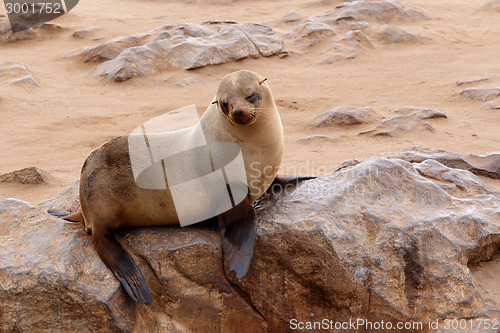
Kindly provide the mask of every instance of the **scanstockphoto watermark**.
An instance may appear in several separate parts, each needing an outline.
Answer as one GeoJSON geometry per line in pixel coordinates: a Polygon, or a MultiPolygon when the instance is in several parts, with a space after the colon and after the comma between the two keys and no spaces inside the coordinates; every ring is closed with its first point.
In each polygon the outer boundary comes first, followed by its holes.
{"type": "Polygon", "coordinates": [[[376,331],[384,332],[389,331],[420,331],[437,330],[441,329],[447,331],[455,332],[472,330],[476,330],[484,332],[497,332],[500,328],[500,319],[490,318],[479,318],[459,319],[455,318],[451,319],[441,319],[429,320],[425,322],[421,321],[402,321],[394,322],[381,320],[379,321],[371,321],[366,319],[360,318],[338,321],[325,318],[319,321],[300,321],[296,319],[290,319],[289,324],[290,329],[300,331],[304,330],[327,331],[346,331],[357,330],[373,332],[376,331]]]}
{"type": "Polygon", "coordinates": [[[409,330],[416,331],[423,330],[424,328],[428,329],[430,323],[425,323],[416,321],[414,322],[410,321],[406,322],[393,322],[381,320],[379,321],[372,321],[360,318],[343,321],[338,321],[325,318],[319,321],[300,321],[296,319],[291,319],[289,323],[289,328],[292,330],[314,330],[316,331],[321,330],[328,331],[337,330],[341,331],[350,330],[355,330],[378,331],[385,332],[391,330],[409,330]]]}
{"type": "Polygon", "coordinates": [[[8,16],[12,31],[15,33],[34,27],[41,25],[65,14],[75,7],[78,3],[78,0],[25,0],[21,1],[17,0],[3,0],[6,11],[8,16]]]}

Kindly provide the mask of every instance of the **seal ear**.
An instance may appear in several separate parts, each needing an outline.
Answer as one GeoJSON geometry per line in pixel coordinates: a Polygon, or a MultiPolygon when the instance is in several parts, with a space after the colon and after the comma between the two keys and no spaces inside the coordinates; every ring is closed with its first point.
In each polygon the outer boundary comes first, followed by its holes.
{"type": "Polygon", "coordinates": [[[253,251],[256,229],[256,215],[249,198],[247,196],[243,201],[228,211],[218,216],[219,227],[221,235],[222,246],[230,266],[230,270],[235,271],[238,279],[244,278],[250,266],[253,251]]]}
{"type": "Polygon", "coordinates": [[[266,78],[262,79],[264,80],[259,81],[259,85],[261,85],[268,79],[266,78]]]}

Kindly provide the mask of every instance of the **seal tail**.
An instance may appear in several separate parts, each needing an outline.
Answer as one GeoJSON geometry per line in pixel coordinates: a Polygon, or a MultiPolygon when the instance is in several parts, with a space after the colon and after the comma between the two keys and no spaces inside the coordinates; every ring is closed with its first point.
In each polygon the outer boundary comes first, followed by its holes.
{"type": "Polygon", "coordinates": [[[50,214],[63,219],[70,222],[77,222],[81,223],[85,226],[85,221],[83,215],[84,214],[80,211],[73,213],[67,211],[55,209],[49,209],[47,212],[50,214]]]}
{"type": "Polygon", "coordinates": [[[129,296],[136,302],[141,302],[148,305],[152,302],[152,297],[143,275],[130,254],[115,238],[111,231],[98,233],[94,231],[93,236],[93,240],[95,249],[103,261],[112,271],[129,296]]]}

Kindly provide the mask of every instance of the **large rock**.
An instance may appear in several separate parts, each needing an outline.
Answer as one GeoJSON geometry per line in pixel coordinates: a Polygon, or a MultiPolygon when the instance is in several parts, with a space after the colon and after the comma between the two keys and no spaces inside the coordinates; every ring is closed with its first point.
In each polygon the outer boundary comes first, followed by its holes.
{"type": "Polygon", "coordinates": [[[106,61],[96,67],[92,74],[100,76],[107,76],[108,80],[123,81],[136,76],[143,76],[174,68],[193,69],[210,65],[220,64],[249,57],[270,56],[278,54],[282,51],[282,41],[271,36],[275,33],[266,23],[251,23],[241,24],[230,21],[219,21],[213,20],[200,24],[186,23],[174,26],[169,25],[143,33],[122,37],[118,37],[96,46],[86,48],[69,56],[81,58],[85,61],[106,61]]]}
{"type": "Polygon", "coordinates": [[[424,151],[429,158],[411,163],[395,157],[377,157],[347,162],[330,175],[306,182],[294,191],[267,196],[257,204],[258,225],[254,256],[248,275],[239,281],[225,264],[217,228],[211,223],[186,228],[174,227],[153,227],[121,231],[119,237],[131,250],[152,291],[153,303],[147,307],[130,300],[117,281],[95,253],[90,238],[79,224],[69,223],[46,214],[46,208],[75,209],[76,186],[59,197],[35,207],[28,203],[11,199],[0,201],[0,304],[0,321],[3,331],[28,331],[34,327],[47,331],[109,332],[113,331],[228,332],[289,332],[294,319],[303,322],[331,319],[337,322],[360,318],[378,322],[419,321],[427,327],[429,320],[457,318],[499,318],[500,305],[486,298],[478,288],[468,265],[491,259],[500,248],[500,194],[469,171],[446,166],[433,158],[433,151],[424,151]]]}

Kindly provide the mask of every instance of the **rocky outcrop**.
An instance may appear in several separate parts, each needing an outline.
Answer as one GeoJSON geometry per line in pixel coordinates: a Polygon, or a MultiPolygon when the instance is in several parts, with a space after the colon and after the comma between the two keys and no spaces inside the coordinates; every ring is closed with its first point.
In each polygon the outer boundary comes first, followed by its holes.
{"type": "Polygon", "coordinates": [[[157,73],[161,71],[174,68],[193,69],[210,65],[220,64],[249,57],[270,56],[278,54],[282,51],[282,41],[272,36],[274,32],[266,23],[247,23],[241,24],[231,21],[219,21],[213,20],[200,24],[186,23],[174,26],[169,25],[143,33],[125,37],[119,37],[93,47],[88,47],[70,56],[80,58],[85,62],[92,61],[105,61],[96,67],[92,74],[99,76],[104,76],[113,81],[123,81],[133,77],[157,73]]]}
{"type": "Polygon", "coordinates": [[[405,8],[399,1],[370,1],[358,0],[338,4],[335,8],[327,11],[320,15],[307,17],[302,24],[282,36],[286,51],[302,53],[312,46],[331,36],[341,36],[331,40],[329,51],[321,63],[330,64],[339,60],[356,58],[362,50],[373,47],[373,41],[378,41],[383,44],[418,43],[431,38],[421,36],[408,30],[407,28],[389,25],[430,19],[427,15],[417,10],[405,8]]]}
{"type": "MultiPolygon", "coordinates": [[[[75,209],[77,185],[59,196],[36,207],[28,203],[11,199],[0,201],[0,299],[0,322],[4,331],[28,331],[33,327],[49,331],[59,330],[89,332],[133,331],[206,332],[288,332],[293,319],[302,322],[320,321],[325,318],[340,322],[354,318],[395,323],[399,321],[427,322],[455,318],[499,318],[500,305],[485,297],[478,287],[468,266],[493,258],[500,246],[500,193],[469,171],[445,164],[443,156],[454,153],[415,148],[390,156],[347,161],[332,174],[304,183],[294,190],[265,196],[257,205],[258,225],[253,261],[247,276],[239,281],[225,264],[217,228],[211,223],[189,227],[153,227],[121,231],[119,239],[130,248],[152,291],[153,303],[147,307],[130,300],[110,271],[99,259],[81,225],[66,222],[44,213],[48,208],[75,209]]],[[[496,164],[490,156],[456,155],[478,168],[496,164]]]]}
{"type": "MultiPolygon", "coordinates": [[[[324,41],[329,41],[331,45],[321,63],[329,64],[342,59],[354,59],[363,49],[373,47],[373,39],[381,44],[394,43],[417,43],[427,39],[402,27],[390,25],[430,18],[418,10],[406,8],[395,0],[377,1],[358,0],[338,4],[335,8],[320,15],[307,17],[304,21],[280,36],[274,36],[274,30],[266,23],[239,23],[232,21],[211,20],[201,24],[187,23],[176,25],[168,25],[142,33],[114,38],[108,41],[92,47],[87,47],[68,56],[80,59],[85,62],[102,62],[91,73],[98,76],[105,76],[111,81],[124,81],[136,76],[148,75],[175,68],[191,69],[230,62],[250,57],[256,58],[274,56],[284,57],[292,53],[305,53],[310,48],[324,41]]],[[[280,22],[288,24],[301,21],[301,16],[295,11],[289,11],[280,22]]],[[[74,36],[81,38],[85,35],[85,31],[75,32],[74,36]]]]}
{"type": "Polygon", "coordinates": [[[34,86],[38,87],[39,85],[35,79],[32,74],[28,69],[25,64],[15,61],[9,61],[11,60],[1,63],[0,64],[0,79],[5,83],[11,85],[34,86]]]}

